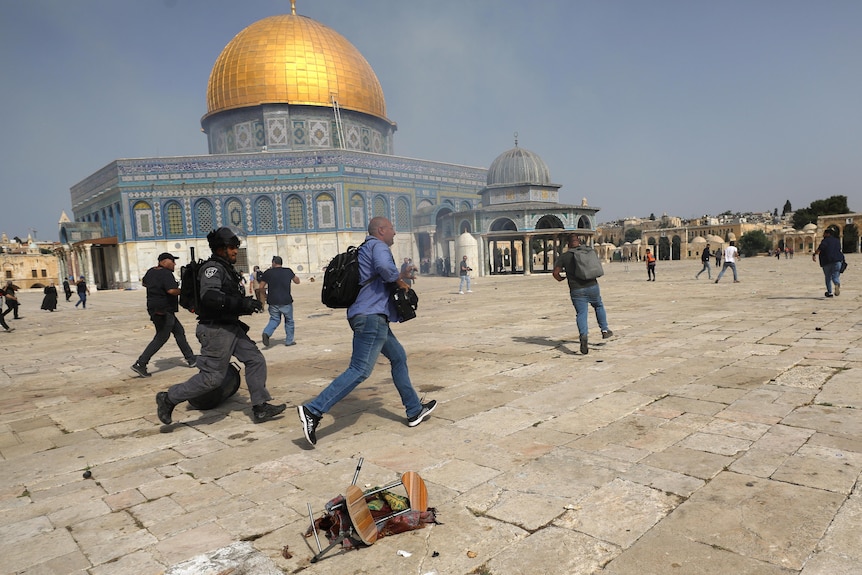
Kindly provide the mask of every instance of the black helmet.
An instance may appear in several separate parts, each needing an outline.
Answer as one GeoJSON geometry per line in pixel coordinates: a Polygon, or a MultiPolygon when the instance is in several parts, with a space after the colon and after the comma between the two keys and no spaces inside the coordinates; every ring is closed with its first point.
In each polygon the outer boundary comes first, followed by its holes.
{"type": "Polygon", "coordinates": [[[221,227],[208,234],[207,239],[211,250],[214,251],[222,247],[240,247],[241,242],[234,231],[230,228],[226,227],[221,227]]]}

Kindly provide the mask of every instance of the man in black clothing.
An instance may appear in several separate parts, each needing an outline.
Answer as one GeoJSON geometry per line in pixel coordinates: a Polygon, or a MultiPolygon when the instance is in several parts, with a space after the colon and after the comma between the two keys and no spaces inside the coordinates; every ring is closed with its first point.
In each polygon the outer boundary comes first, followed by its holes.
{"type": "Polygon", "coordinates": [[[13,319],[20,319],[18,310],[19,304],[15,291],[22,289],[10,281],[8,281],[4,289],[7,309],[2,315],[5,317],[7,315],[11,312],[13,312],[13,319]]]}
{"type": "Polygon", "coordinates": [[[165,424],[171,424],[173,408],[181,402],[196,398],[221,386],[229,369],[232,356],[245,365],[246,381],[252,404],[252,419],[256,424],[270,419],[285,411],[286,404],[272,405],[266,402],[272,399],[266,387],[267,367],[264,356],[247,334],[249,326],[239,320],[239,316],[260,313],[264,307],[261,302],[245,294],[242,275],[234,268],[241,241],[230,228],[223,227],[211,232],[206,236],[213,255],[202,265],[197,279],[200,301],[196,334],[202,346],[195,366],[201,371],[186,382],[171,386],[166,392],[158,392],[156,398],[158,419],[165,424]]]}
{"type": "MultiPolygon", "coordinates": [[[[0,314],[0,325],[5,331],[9,332],[14,331],[14,328],[10,328],[8,324],[5,322],[4,315],[1,311],[0,314]]],[[[5,290],[2,288],[0,288],[0,298],[4,298],[6,294],[5,290]]],[[[2,299],[0,299],[0,308],[2,308],[2,299]]]]}
{"type": "Polygon", "coordinates": [[[147,292],[147,310],[156,330],[155,336],[131,368],[142,377],[151,377],[146,366],[152,357],[168,340],[172,333],[189,367],[194,367],[196,358],[187,341],[184,328],[175,314],[178,310],[178,297],[181,291],[174,274],[176,256],[166,252],[158,255],[158,265],[148,270],[141,281],[147,292]]]}

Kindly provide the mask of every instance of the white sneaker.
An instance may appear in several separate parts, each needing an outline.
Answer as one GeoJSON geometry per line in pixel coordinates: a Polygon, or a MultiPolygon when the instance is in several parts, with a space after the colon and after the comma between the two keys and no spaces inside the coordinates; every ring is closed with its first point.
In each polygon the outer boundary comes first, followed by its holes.
{"type": "Polygon", "coordinates": [[[463,291],[459,291],[459,294],[463,295],[465,293],[463,291]]]}
{"type": "Polygon", "coordinates": [[[473,291],[471,290],[467,290],[467,293],[473,293],[473,291]]]}

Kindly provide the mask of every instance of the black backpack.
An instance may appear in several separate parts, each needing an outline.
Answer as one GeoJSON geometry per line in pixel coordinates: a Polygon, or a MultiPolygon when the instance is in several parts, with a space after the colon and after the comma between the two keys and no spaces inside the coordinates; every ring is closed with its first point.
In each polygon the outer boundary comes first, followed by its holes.
{"type": "Polygon", "coordinates": [[[195,260],[194,253],[194,248],[190,248],[190,264],[182,266],[180,271],[181,291],[179,298],[179,305],[183,308],[193,313],[200,307],[199,280],[199,275],[200,269],[204,262],[203,260],[195,260]]]}
{"type": "Polygon", "coordinates": [[[364,245],[364,241],[359,247],[351,246],[346,251],[335,256],[326,267],[324,274],[321,296],[322,303],[328,307],[337,309],[350,307],[355,301],[361,288],[358,259],[359,249],[364,245]]]}

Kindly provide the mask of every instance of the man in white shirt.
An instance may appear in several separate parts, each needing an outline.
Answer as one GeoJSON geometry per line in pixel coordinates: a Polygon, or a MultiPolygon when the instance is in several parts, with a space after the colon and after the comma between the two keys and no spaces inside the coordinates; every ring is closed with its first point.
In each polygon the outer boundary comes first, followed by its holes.
{"type": "Polygon", "coordinates": [[[724,262],[721,270],[715,282],[718,283],[728,268],[732,268],[733,272],[734,283],[739,283],[737,275],[736,261],[738,257],[738,251],[735,245],[735,241],[730,241],[729,246],[725,248],[723,256],[724,258],[724,262]]]}

